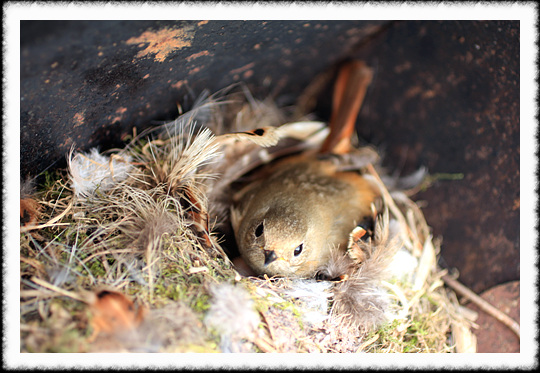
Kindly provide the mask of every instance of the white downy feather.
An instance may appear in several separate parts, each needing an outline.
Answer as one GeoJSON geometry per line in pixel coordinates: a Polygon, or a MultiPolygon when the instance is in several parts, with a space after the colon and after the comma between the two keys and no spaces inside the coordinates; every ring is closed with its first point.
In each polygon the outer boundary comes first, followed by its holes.
{"type": "Polygon", "coordinates": [[[92,148],[89,153],[82,153],[78,152],[73,155],[73,148],[68,157],[68,164],[72,188],[77,197],[87,197],[93,195],[97,190],[106,191],[111,189],[115,184],[124,180],[127,178],[132,167],[131,163],[131,156],[127,154],[119,154],[108,156],[100,154],[97,148],[92,148]]]}

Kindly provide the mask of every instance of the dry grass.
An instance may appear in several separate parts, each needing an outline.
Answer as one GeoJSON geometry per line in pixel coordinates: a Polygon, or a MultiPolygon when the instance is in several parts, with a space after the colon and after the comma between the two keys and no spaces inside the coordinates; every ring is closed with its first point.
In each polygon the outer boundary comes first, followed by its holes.
{"type": "MultiPolygon", "coordinates": [[[[173,352],[253,351],[260,352],[456,352],[452,328],[470,328],[470,323],[462,315],[454,296],[443,285],[441,278],[445,273],[435,265],[440,243],[433,241],[420,209],[403,193],[388,191],[371,165],[366,169],[383,193],[382,208],[388,214],[379,218],[380,229],[388,231],[392,221],[400,245],[420,263],[407,280],[374,276],[366,281],[365,267],[355,277],[339,282],[241,277],[234,269],[216,227],[227,220],[227,199],[212,188],[223,187],[218,175],[241,147],[243,154],[254,154],[254,145],[238,139],[231,141],[215,136],[231,129],[245,131],[260,125],[275,126],[284,122],[284,114],[273,106],[252,100],[246,105],[211,98],[177,120],[137,137],[124,149],[113,154],[107,166],[110,173],[107,185],[96,183],[97,188],[89,193],[78,193],[71,173],[61,170],[46,175],[46,181],[33,196],[39,207],[40,221],[21,227],[21,352],[88,352],[92,351],[173,352]],[[339,293],[366,283],[377,288],[388,303],[385,310],[391,320],[374,329],[352,323],[351,318],[340,306],[339,293]],[[96,331],[96,299],[110,292],[117,292],[134,301],[135,307],[128,304],[123,312],[129,317],[144,309],[144,321],[125,330],[96,331]],[[115,180],[115,171],[122,159],[130,159],[131,167],[125,179],[115,180]],[[222,329],[224,317],[229,321],[228,328],[222,329]]],[[[383,238],[375,239],[373,245],[381,244],[383,238]]],[[[86,181],[78,178],[78,186],[86,181]]]]}

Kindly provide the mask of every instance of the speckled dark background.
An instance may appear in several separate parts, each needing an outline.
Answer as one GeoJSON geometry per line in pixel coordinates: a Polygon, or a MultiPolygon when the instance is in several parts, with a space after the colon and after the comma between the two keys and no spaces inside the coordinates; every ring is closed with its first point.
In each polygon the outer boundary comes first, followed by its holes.
{"type": "MultiPolygon", "coordinates": [[[[185,105],[204,89],[214,92],[238,81],[245,81],[258,98],[273,93],[278,103],[291,104],[313,77],[346,57],[362,58],[375,68],[375,75],[358,122],[358,131],[361,138],[378,146],[385,153],[385,164],[391,170],[405,174],[425,165],[431,173],[464,174],[462,180],[441,180],[414,198],[426,204],[423,210],[435,236],[443,236],[442,264],[460,269],[460,280],[477,292],[501,283],[519,279],[519,22],[422,21],[400,22],[374,21],[159,21],[22,21],[21,26],[21,175],[35,176],[48,167],[65,167],[65,155],[74,142],[80,150],[99,145],[103,149],[121,145],[125,135],[175,116],[177,103],[185,105]]],[[[328,115],[330,96],[323,96],[317,110],[323,118],[328,115]]]]}
{"type": "Polygon", "coordinates": [[[335,22],[277,21],[64,21],[22,21],[21,29],[21,173],[37,174],[55,162],[61,166],[73,142],[78,148],[86,149],[99,145],[103,148],[118,146],[123,135],[132,133],[132,127],[144,128],[154,121],[174,118],[178,113],[176,103],[185,104],[184,100],[190,89],[196,97],[206,88],[212,93],[235,82],[244,81],[252,88],[254,95],[264,97],[270,93],[282,93],[278,99],[292,102],[315,74],[323,70],[349,51],[356,43],[385,23],[374,21],[335,22]],[[148,48],[150,53],[138,56],[148,48]]]}
{"type": "Polygon", "coordinates": [[[463,180],[440,180],[425,192],[419,194],[414,198],[425,202],[424,213],[436,236],[443,235],[443,264],[460,269],[460,280],[478,292],[498,284],[519,279],[520,186],[519,181],[520,158],[519,73],[519,22],[446,22],[397,22],[379,38],[363,48],[357,55],[365,59],[376,68],[377,73],[357,128],[361,137],[385,150],[388,168],[406,173],[424,165],[433,174],[440,173],[463,174],[463,180]]]}

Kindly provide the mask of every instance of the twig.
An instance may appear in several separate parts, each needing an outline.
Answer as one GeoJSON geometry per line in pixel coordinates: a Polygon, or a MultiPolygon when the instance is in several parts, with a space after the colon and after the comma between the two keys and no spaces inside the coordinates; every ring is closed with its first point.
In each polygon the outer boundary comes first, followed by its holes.
{"type": "Polygon", "coordinates": [[[87,303],[87,300],[77,294],[60,288],[45,281],[35,277],[31,277],[31,281],[45,288],[53,291],[60,294],[68,297],[82,302],[87,303]]]}
{"type": "Polygon", "coordinates": [[[71,224],[69,223],[62,223],[50,224],[49,223],[45,224],[32,226],[25,226],[20,228],[20,233],[24,233],[28,232],[32,230],[41,229],[50,227],[61,226],[67,226],[71,224]]]}
{"type": "Polygon", "coordinates": [[[108,254],[113,254],[125,253],[134,252],[134,248],[128,248],[128,249],[108,250],[103,251],[96,253],[92,254],[80,262],[84,264],[85,264],[89,261],[98,256],[104,256],[108,254]]]}
{"type": "Polygon", "coordinates": [[[411,241],[412,232],[406,221],[406,220],[394,201],[372,164],[368,164],[366,168],[369,174],[373,176],[380,190],[383,200],[385,204],[404,229],[400,231],[400,235],[403,240],[404,245],[407,245],[412,246],[413,255],[419,256],[419,253],[414,250],[415,245],[411,241]]]}
{"type": "MultiPolygon", "coordinates": [[[[20,298],[34,298],[38,297],[43,298],[48,298],[56,296],[56,294],[52,292],[49,291],[45,292],[42,290],[21,290],[20,293],[20,298]]],[[[34,300],[30,301],[33,302],[33,301],[34,300]]]]}
{"type": "Polygon", "coordinates": [[[414,302],[409,302],[406,297],[402,290],[397,286],[388,282],[384,281],[381,281],[381,284],[389,289],[393,291],[393,292],[401,303],[402,303],[402,308],[398,313],[398,318],[402,318],[403,319],[407,318],[408,313],[411,306],[414,302]]]}
{"type": "Polygon", "coordinates": [[[490,304],[459,282],[448,275],[443,275],[442,278],[445,283],[457,292],[471,301],[475,304],[481,309],[505,325],[510,329],[520,338],[520,325],[514,320],[507,315],[490,304]]]}
{"type": "Polygon", "coordinates": [[[378,340],[378,339],[380,335],[377,333],[370,339],[364,342],[360,346],[357,350],[356,353],[362,352],[369,346],[378,340]]]}
{"type": "Polygon", "coordinates": [[[68,223],[56,223],[57,221],[61,219],[66,215],[73,205],[74,201],[73,199],[72,199],[69,204],[63,212],[54,218],[50,220],[46,223],[41,225],[35,226],[31,226],[21,227],[20,230],[21,234],[22,233],[35,229],[40,229],[53,226],[68,225],[70,224],[68,223]]]}
{"type": "Polygon", "coordinates": [[[267,319],[265,314],[263,312],[259,311],[259,314],[262,318],[265,324],[269,334],[270,338],[271,341],[274,342],[275,338],[271,327],[267,319]]]}
{"type": "Polygon", "coordinates": [[[277,352],[276,350],[270,343],[259,337],[255,337],[251,338],[247,338],[258,347],[265,353],[273,353],[277,352]]]}

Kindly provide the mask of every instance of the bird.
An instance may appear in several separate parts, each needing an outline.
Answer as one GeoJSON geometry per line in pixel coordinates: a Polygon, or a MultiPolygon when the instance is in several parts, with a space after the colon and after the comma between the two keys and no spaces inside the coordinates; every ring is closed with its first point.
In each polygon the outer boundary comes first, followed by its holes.
{"type": "Polygon", "coordinates": [[[377,189],[358,171],[344,170],[334,159],[341,155],[346,155],[354,151],[351,142],[357,116],[373,74],[371,69],[362,61],[354,60],[344,64],[338,73],[334,88],[329,135],[317,151],[288,156],[264,167],[257,178],[234,194],[231,209],[231,222],[241,258],[255,275],[308,278],[316,276],[319,269],[327,264],[335,250],[345,252],[351,231],[361,222],[373,214],[372,204],[378,196],[377,189]]]}

